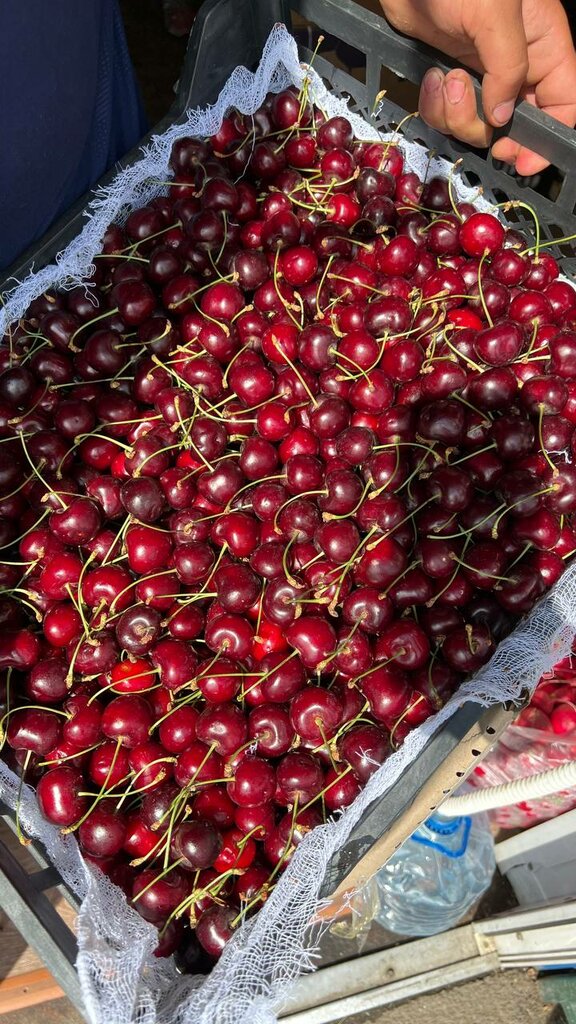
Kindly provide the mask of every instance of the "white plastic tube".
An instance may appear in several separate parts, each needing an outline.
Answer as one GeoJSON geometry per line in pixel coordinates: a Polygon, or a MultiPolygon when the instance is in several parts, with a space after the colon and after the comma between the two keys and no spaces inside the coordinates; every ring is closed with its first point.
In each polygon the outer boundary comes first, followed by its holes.
{"type": "Polygon", "coordinates": [[[507,806],[528,800],[541,798],[576,786],[576,760],[541,773],[486,789],[477,789],[463,795],[449,798],[439,808],[441,815],[448,817],[472,814],[507,806]]]}

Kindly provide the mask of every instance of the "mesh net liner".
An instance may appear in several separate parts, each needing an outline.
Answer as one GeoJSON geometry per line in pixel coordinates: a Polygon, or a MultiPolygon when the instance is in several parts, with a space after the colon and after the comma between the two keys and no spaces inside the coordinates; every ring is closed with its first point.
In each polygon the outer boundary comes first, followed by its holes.
{"type": "MultiPolygon", "coordinates": [[[[172,962],[153,957],[158,932],[127,905],[124,894],[102,875],[85,866],[74,837],[64,836],[41,817],[33,790],[24,785],[19,803],[23,830],[42,841],[53,863],[81,902],[77,925],[79,952],[77,963],[87,1015],[92,1024],[234,1024],[272,1024],[281,1005],[288,999],[292,981],[315,965],[318,929],[310,929],[326,864],[344,842],[370,802],[382,797],[424,747],[431,736],[466,699],[485,705],[518,699],[522,690],[534,688],[540,676],[569,652],[576,628],[576,565],[568,569],[553,589],[507,639],[503,640],[488,665],[466,682],[444,708],[409,735],[403,745],[372,777],[355,802],[338,817],[308,834],[261,911],[235,934],[209,978],[179,977],[172,962]]],[[[211,136],[218,128],[226,111],[233,106],[246,115],[255,112],[269,91],[279,91],[291,84],[300,86],[305,75],[310,79],[310,98],[330,116],[341,113],[349,117],[358,139],[374,139],[376,130],[357,114],[351,114],[344,100],[330,95],[316,73],[300,65],[295,41],[280,24],[272,30],[256,73],[237,67],[213,107],[188,112],[187,119],[151,141],[138,163],[120,172],[114,182],[95,196],[84,231],[58,256],[56,264],[32,273],[8,295],[0,315],[0,337],[10,323],[22,317],[31,301],[48,288],[72,288],[89,275],[107,225],[160,193],[168,171],[168,161],[173,141],[185,135],[211,136]]],[[[404,143],[406,162],[418,174],[447,174],[450,166],[415,143],[404,143]]],[[[0,796],[14,809],[18,798],[19,779],[0,761],[0,796]]],[[[457,179],[453,183],[459,198],[472,198],[480,209],[491,205],[457,179]]]]}

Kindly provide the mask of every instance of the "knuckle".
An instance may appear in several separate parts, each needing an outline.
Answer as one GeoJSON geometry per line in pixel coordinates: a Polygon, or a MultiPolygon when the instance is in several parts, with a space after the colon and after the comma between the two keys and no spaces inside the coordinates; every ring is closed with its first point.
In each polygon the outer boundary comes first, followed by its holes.
{"type": "Polygon", "coordinates": [[[403,0],[379,0],[387,21],[398,31],[410,34],[413,28],[413,21],[409,5],[403,0]]]}
{"type": "Polygon", "coordinates": [[[518,77],[521,77],[524,82],[528,74],[529,68],[529,62],[527,54],[525,54],[516,62],[512,66],[512,70],[517,73],[518,77]]]}

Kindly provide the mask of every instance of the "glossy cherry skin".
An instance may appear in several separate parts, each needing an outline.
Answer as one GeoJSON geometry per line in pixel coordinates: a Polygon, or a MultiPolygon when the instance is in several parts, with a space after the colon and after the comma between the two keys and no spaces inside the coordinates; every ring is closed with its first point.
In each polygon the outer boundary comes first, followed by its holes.
{"type": "Polygon", "coordinates": [[[82,773],[76,769],[66,765],[62,765],[51,770],[42,776],[38,783],[36,792],[41,811],[45,818],[52,823],[61,827],[68,827],[78,821],[88,808],[88,798],[79,795],[83,789],[84,783],[82,773]]]}
{"type": "Polygon", "coordinates": [[[177,826],[172,835],[171,846],[174,855],[187,870],[195,871],[212,867],[222,847],[222,840],[220,834],[212,823],[202,820],[196,820],[183,823],[177,826]]]}
{"type": "Polygon", "coordinates": [[[149,704],[141,697],[132,694],[115,697],[107,706],[102,717],[102,730],[108,738],[120,739],[125,746],[134,747],[147,741],[149,730],[153,724],[152,711],[149,704]]]}
{"type": "Polygon", "coordinates": [[[316,687],[309,686],[294,697],[291,702],[290,709],[290,718],[294,729],[302,738],[320,744],[333,735],[341,719],[343,707],[339,697],[331,691],[316,687]]]}
{"type": "Polygon", "coordinates": [[[227,791],[234,803],[242,807],[257,807],[267,804],[273,798],[276,787],[276,776],[273,766],[261,758],[250,755],[242,759],[235,769],[233,782],[228,783],[227,791]]]}
{"type": "Polygon", "coordinates": [[[238,914],[238,910],[225,906],[216,905],[207,909],[198,920],[196,927],[196,936],[201,946],[211,957],[216,958],[220,956],[233,934],[233,925],[238,914]]]}
{"type": "Polygon", "coordinates": [[[405,673],[392,664],[380,666],[376,664],[372,670],[361,682],[362,691],[370,703],[372,713],[378,722],[385,722],[402,714],[408,703],[410,696],[410,688],[405,673]]]}
{"type": "Polygon", "coordinates": [[[282,802],[292,805],[297,798],[300,807],[307,803],[320,793],[323,783],[323,777],[319,762],[314,756],[304,752],[293,752],[285,755],[278,764],[277,771],[278,790],[276,799],[281,798],[282,802]]]}
{"type": "Polygon", "coordinates": [[[221,756],[204,743],[200,741],[194,741],[178,756],[174,771],[174,779],[180,787],[196,782],[200,783],[222,778],[223,765],[221,756]]]}
{"type": "Polygon", "coordinates": [[[198,717],[198,711],[190,705],[185,705],[179,708],[175,708],[160,724],[158,734],[161,743],[168,753],[178,754],[187,749],[196,738],[196,724],[198,717]]]}
{"type": "Polygon", "coordinates": [[[68,694],[68,664],[62,659],[54,657],[40,660],[31,669],[26,680],[26,691],[32,702],[50,705],[55,704],[60,704],[68,694]]]}
{"type": "Polygon", "coordinates": [[[340,768],[329,767],[326,773],[325,780],[325,791],[324,798],[326,806],[330,811],[338,810],[350,805],[360,793],[362,787],[352,771],[349,771],[345,768],[340,768]]]}
{"type": "Polygon", "coordinates": [[[100,805],[91,811],[87,818],[83,821],[78,830],[78,837],[82,850],[86,853],[101,857],[115,856],[123,847],[126,835],[126,824],[123,816],[104,806],[100,805]]]}
{"type": "Polygon", "coordinates": [[[357,778],[362,782],[366,782],[384,761],[390,752],[390,744],[386,733],[380,728],[375,725],[359,724],[345,733],[338,743],[338,749],[342,760],[350,764],[357,778]]]}
{"type": "Polygon", "coordinates": [[[250,711],[248,725],[249,737],[255,741],[258,754],[267,757],[278,757],[288,752],[293,742],[295,735],[287,710],[284,706],[275,704],[262,704],[250,711]]]}
{"type": "Polygon", "coordinates": [[[485,626],[478,625],[476,626],[469,626],[456,630],[449,634],[442,646],[442,652],[447,663],[458,671],[473,672],[482,666],[489,658],[494,650],[494,646],[490,632],[485,626]]]}
{"type": "Polygon", "coordinates": [[[163,878],[159,878],[160,872],[157,868],[148,868],[138,874],[134,882],[132,894],[133,898],[133,904],[143,918],[155,924],[160,924],[166,921],[170,915],[187,895],[187,888],[188,884],[184,872],[178,869],[172,871],[163,878]]]}
{"type": "Polygon", "coordinates": [[[332,655],[336,647],[336,635],[333,628],[328,621],[322,618],[302,615],[287,628],[286,635],[289,644],[297,650],[305,666],[312,669],[320,668],[323,662],[332,655]]]}
{"type": "Polygon", "coordinates": [[[201,713],[196,726],[197,737],[208,745],[213,745],[219,754],[227,756],[239,749],[246,740],[247,732],[247,721],[239,707],[232,703],[209,706],[201,713]]]}
{"type": "Polygon", "coordinates": [[[505,230],[501,223],[492,214],[475,213],[462,223],[459,230],[459,240],[463,249],[469,256],[482,257],[485,253],[492,254],[501,248],[505,235],[505,230]]]}
{"type": "Polygon", "coordinates": [[[6,737],[8,743],[13,749],[29,751],[39,755],[45,754],[57,745],[61,732],[61,716],[47,710],[33,707],[25,708],[14,711],[7,720],[6,737]]]}
{"type": "Polygon", "coordinates": [[[359,628],[368,633],[379,633],[392,619],[394,613],[391,601],[376,588],[366,587],[357,587],[344,599],[342,608],[344,620],[350,625],[354,625],[359,621],[359,628]]]}
{"type": "Polygon", "coordinates": [[[478,334],[475,341],[475,347],[478,357],[484,362],[494,366],[506,365],[514,361],[521,351],[524,343],[524,336],[520,327],[515,323],[508,321],[503,321],[485,329],[478,334]]]}

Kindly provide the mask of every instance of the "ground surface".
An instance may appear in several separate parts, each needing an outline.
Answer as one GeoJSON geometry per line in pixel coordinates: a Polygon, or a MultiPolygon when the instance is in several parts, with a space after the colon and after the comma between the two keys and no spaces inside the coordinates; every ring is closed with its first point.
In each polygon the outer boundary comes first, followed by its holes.
{"type": "Polygon", "coordinates": [[[536,980],[528,972],[510,971],[465,984],[434,994],[418,998],[388,1010],[378,1011],[349,1019],[348,1024],[561,1024],[564,1019],[563,1014],[553,1007],[545,1007],[541,1001],[536,980]]]}
{"type": "MultiPolygon", "coordinates": [[[[507,972],[464,984],[439,993],[421,997],[395,1007],[348,1019],[345,1024],[563,1024],[564,1018],[560,1010],[542,1005],[536,980],[528,973],[520,971],[507,972]]],[[[67,1000],[62,999],[23,1011],[7,1014],[1,1018],[3,1024],[30,1024],[40,1019],[43,1024],[82,1024],[82,1019],[67,1000]]]]}

